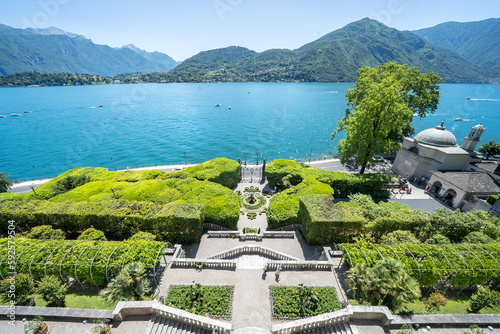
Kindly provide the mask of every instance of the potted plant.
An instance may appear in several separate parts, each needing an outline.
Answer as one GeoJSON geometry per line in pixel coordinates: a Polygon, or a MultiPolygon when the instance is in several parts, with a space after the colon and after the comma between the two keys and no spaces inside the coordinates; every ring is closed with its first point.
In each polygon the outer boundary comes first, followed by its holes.
{"type": "Polygon", "coordinates": [[[27,334],[44,334],[48,333],[48,324],[44,322],[43,321],[43,317],[39,316],[37,316],[26,324],[24,326],[24,333],[27,334]]]}
{"type": "Polygon", "coordinates": [[[106,319],[100,319],[96,321],[95,320],[95,325],[92,329],[92,333],[99,334],[111,334],[111,328],[109,324],[107,323],[106,319]]]}

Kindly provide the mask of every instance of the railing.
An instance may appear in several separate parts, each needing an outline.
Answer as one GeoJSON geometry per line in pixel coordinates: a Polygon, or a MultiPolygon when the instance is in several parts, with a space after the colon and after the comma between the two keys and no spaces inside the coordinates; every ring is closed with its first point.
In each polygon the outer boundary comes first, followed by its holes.
{"type": "Polygon", "coordinates": [[[294,261],[284,261],[268,260],[267,263],[267,269],[270,270],[277,269],[279,266],[281,270],[329,270],[333,269],[333,263],[330,261],[308,261],[304,260],[294,261]]]}
{"type": "Polygon", "coordinates": [[[221,226],[216,224],[210,223],[204,223],[203,226],[203,228],[209,229],[213,229],[223,231],[234,231],[229,228],[221,226]]]}
{"type": "Polygon", "coordinates": [[[272,231],[284,231],[297,230],[302,230],[303,227],[302,224],[289,224],[291,225],[287,225],[272,229],[272,231]]]}
{"type": "Polygon", "coordinates": [[[264,231],[263,233],[263,237],[266,238],[295,238],[295,232],[293,231],[264,231]]]}
{"type": "Polygon", "coordinates": [[[238,238],[241,240],[261,240],[264,238],[295,238],[295,231],[265,231],[261,233],[243,233],[239,231],[208,231],[208,237],[231,238],[238,238]]]}
{"type": "Polygon", "coordinates": [[[236,260],[212,259],[197,259],[184,258],[180,259],[176,259],[171,261],[171,265],[174,267],[185,267],[201,269],[204,268],[211,268],[232,269],[236,268],[236,260]]]}
{"type": "Polygon", "coordinates": [[[284,334],[293,333],[325,327],[333,324],[340,323],[345,323],[349,321],[350,316],[353,313],[348,309],[344,309],[337,311],[303,319],[287,322],[282,324],[272,325],[272,334],[284,334]]]}
{"type": "Polygon", "coordinates": [[[281,260],[292,261],[300,261],[300,259],[285,254],[263,246],[257,245],[246,245],[244,246],[239,246],[216,254],[211,256],[207,257],[207,259],[220,259],[232,257],[245,253],[258,253],[281,260]]]}

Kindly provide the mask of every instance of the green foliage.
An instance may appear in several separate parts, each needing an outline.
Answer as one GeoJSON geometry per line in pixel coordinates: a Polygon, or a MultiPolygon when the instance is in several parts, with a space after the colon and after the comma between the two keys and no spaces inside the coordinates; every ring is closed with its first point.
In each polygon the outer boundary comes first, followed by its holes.
{"type": "Polygon", "coordinates": [[[59,194],[64,193],[82,185],[83,185],[90,181],[90,177],[88,175],[82,174],[78,174],[80,175],[69,175],[62,179],[58,180],[53,189],[54,189],[55,194],[59,194]]]}
{"type": "Polygon", "coordinates": [[[448,299],[444,296],[441,294],[437,292],[432,292],[429,297],[423,299],[423,302],[426,306],[426,310],[429,311],[427,312],[438,311],[448,303],[448,299]]]}
{"type": "Polygon", "coordinates": [[[11,276],[3,275],[7,278],[1,281],[0,282],[0,301],[4,304],[10,303],[13,300],[17,306],[30,305],[33,298],[34,288],[34,284],[33,280],[30,275],[25,274],[21,273],[16,273],[18,274],[11,276]]]}
{"type": "Polygon", "coordinates": [[[448,237],[445,236],[439,233],[436,233],[425,240],[425,244],[446,244],[450,244],[451,242],[448,237]]]}
{"type": "Polygon", "coordinates": [[[273,286],[271,289],[273,316],[280,319],[295,319],[301,317],[306,317],[335,311],[341,309],[340,303],[333,288],[329,287],[308,287],[301,284],[297,287],[285,286],[273,286]]]}
{"type": "Polygon", "coordinates": [[[92,333],[97,334],[106,334],[111,333],[111,329],[109,325],[106,320],[107,319],[99,319],[93,321],[95,325],[94,325],[92,329],[92,333]]]}
{"type": "Polygon", "coordinates": [[[123,267],[119,274],[110,281],[106,288],[99,292],[99,296],[104,299],[106,303],[111,304],[121,301],[127,301],[131,300],[138,301],[143,300],[151,291],[151,286],[146,274],[146,270],[144,264],[140,262],[131,262],[123,267]]]}
{"type": "Polygon", "coordinates": [[[255,228],[245,227],[243,228],[243,232],[244,234],[249,233],[253,233],[258,234],[262,231],[261,230],[260,228],[255,228]]]}
{"type": "Polygon", "coordinates": [[[422,243],[417,239],[413,233],[407,230],[397,230],[382,236],[380,239],[380,243],[389,245],[404,244],[417,244],[422,243]]]}
{"type": "Polygon", "coordinates": [[[490,237],[484,233],[480,231],[476,231],[468,234],[463,240],[463,242],[473,244],[486,244],[494,242],[494,240],[490,237]]]}
{"type": "Polygon", "coordinates": [[[357,165],[361,166],[360,174],[364,173],[365,169],[377,163],[376,156],[384,156],[399,149],[403,136],[409,136],[415,132],[411,124],[414,112],[422,118],[429,112],[433,113],[437,108],[440,95],[438,85],[442,79],[434,73],[420,74],[419,70],[415,67],[407,69],[407,65],[398,65],[395,61],[373,68],[364,65],[358,71],[355,87],[346,91],[346,98],[348,107],[342,120],[338,122],[338,128],[332,135],[332,140],[339,133],[345,130],[347,134],[346,138],[340,140],[338,146],[341,161],[344,165],[349,159],[354,158],[357,165]]]}
{"type": "Polygon", "coordinates": [[[404,324],[401,326],[401,330],[396,333],[398,334],[410,334],[414,333],[414,330],[411,324],[404,324]]]}
{"type": "Polygon", "coordinates": [[[487,199],[487,203],[491,205],[494,205],[497,200],[498,200],[499,196],[495,195],[489,195],[487,199]]]}
{"type": "Polygon", "coordinates": [[[60,281],[59,277],[53,275],[49,275],[42,278],[38,283],[36,290],[37,293],[41,295],[44,300],[48,303],[47,306],[64,307],[65,305],[65,300],[67,289],[65,285],[60,281]]]}
{"type": "Polygon", "coordinates": [[[247,194],[242,195],[242,204],[246,209],[251,210],[256,210],[265,205],[267,201],[266,198],[261,195],[257,193],[251,193],[247,194]],[[252,195],[255,200],[254,204],[249,203],[248,200],[252,195]]]}
{"type": "Polygon", "coordinates": [[[485,143],[478,148],[478,152],[482,154],[487,160],[491,157],[493,157],[497,155],[500,155],[500,144],[499,144],[491,140],[486,143],[485,143]]]}
{"type": "Polygon", "coordinates": [[[107,239],[103,231],[97,230],[94,228],[89,228],[82,232],[81,234],[77,239],[77,240],[81,240],[100,241],[107,241],[107,239]]]}
{"type": "Polygon", "coordinates": [[[199,284],[194,284],[192,285],[181,285],[171,286],[165,304],[172,307],[177,308],[199,315],[217,317],[229,317],[231,313],[231,306],[233,287],[229,286],[202,286],[199,284]]]}
{"type": "Polygon", "coordinates": [[[355,244],[342,244],[339,248],[345,252],[344,258],[350,267],[354,267],[361,263],[369,267],[378,264],[384,258],[390,258],[400,262],[405,270],[423,287],[435,286],[440,282],[446,281],[446,285],[453,286],[460,289],[469,286],[483,285],[486,279],[497,284],[500,283],[500,273],[497,269],[498,265],[496,261],[500,255],[500,251],[496,244],[480,245],[461,244],[443,245],[431,245],[427,244],[415,245],[410,244],[402,245],[385,245],[362,242],[355,244]]]}
{"type": "Polygon", "coordinates": [[[391,258],[384,258],[371,268],[363,263],[359,263],[349,271],[349,279],[348,283],[350,290],[355,292],[360,301],[374,305],[388,306],[392,311],[401,308],[404,304],[419,299],[421,294],[418,282],[407,274],[401,263],[391,258]]]}
{"type": "MultiPolygon", "coordinates": [[[[117,274],[123,266],[131,262],[141,261],[147,269],[154,268],[158,262],[157,256],[166,245],[164,243],[140,240],[136,241],[89,241],[67,240],[49,240],[43,241],[18,237],[15,241],[16,252],[19,256],[16,268],[18,273],[30,273],[35,278],[40,278],[50,274],[73,280],[77,279],[81,282],[87,282],[101,286],[117,274]]],[[[3,261],[0,266],[0,273],[6,278],[11,270],[8,265],[8,261],[3,261]]],[[[0,257],[7,257],[7,247],[0,247],[0,257]]],[[[0,245],[6,245],[8,238],[0,239],[0,245]]]]}
{"type": "Polygon", "coordinates": [[[41,239],[45,240],[49,239],[54,240],[60,240],[65,239],[64,232],[60,229],[56,229],[54,230],[52,226],[48,225],[39,225],[41,226],[36,226],[31,229],[30,233],[27,234],[26,237],[32,239],[41,239]]]}
{"type": "Polygon", "coordinates": [[[480,286],[475,294],[472,295],[469,302],[469,307],[467,310],[468,313],[479,313],[482,309],[487,308],[491,308],[495,306],[500,306],[500,293],[496,291],[488,289],[488,287],[480,286]]]}
{"type": "Polygon", "coordinates": [[[97,75],[85,74],[61,73],[50,73],[28,72],[23,72],[21,73],[16,73],[5,76],[0,76],[0,87],[14,87],[35,85],[42,86],[54,86],[83,85],[113,84],[113,79],[109,77],[105,77],[97,75]]]}
{"type": "Polygon", "coordinates": [[[303,226],[303,234],[305,239],[309,244],[314,243],[325,244],[329,242],[334,234],[338,233],[337,229],[341,229],[344,216],[334,205],[330,196],[324,195],[307,195],[300,198],[299,216],[300,216],[303,226]]]}
{"type": "Polygon", "coordinates": [[[8,191],[12,185],[13,185],[11,180],[7,178],[6,173],[4,173],[0,172],[0,193],[3,193],[8,191]]]}
{"type": "Polygon", "coordinates": [[[375,204],[375,203],[370,195],[368,195],[360,193],[356,193],[354,194],[346,196],[348,197],[350,202],[357,203],[358,203],[363,206],[365,206],[375,204]]]}
{"type": "Polygon", "coordinates": [[[133,241],[138,240],[155,241],[156,239],[156,235],[153,234],[148,232],[143,232],[141,231],[136,233],[131,237],[128,239],[133,241]]]}
{"type": "Polygon", "coordinates": [[[24,328],[23,329],[25,334],[31,334],[36,333],[44,329],[44,327],[48,325],[43,322],[44,321],[43,317],[39,316],[36,316],[36,317],[24,324],[24,328]]]}

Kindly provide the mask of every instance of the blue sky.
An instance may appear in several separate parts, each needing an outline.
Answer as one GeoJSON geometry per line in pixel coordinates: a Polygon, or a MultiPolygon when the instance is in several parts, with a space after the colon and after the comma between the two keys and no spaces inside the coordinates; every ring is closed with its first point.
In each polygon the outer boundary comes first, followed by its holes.
{"type": "Polygon", "coordinates": [[[349,23],[367,17],[376,19],[389,26],[402,30],[410,30],[428,27],[447,21],[467,22],[500,16],[500,0],[467,1],[458,0],[319,0],[143,0],[15,0],[1,2],[0,23],[18,28],[33,27],[43,28],[51,26],[86,36],[96,43],[114,46],[133,44],[148,51],[160,51],[168,54],[176,60],[183,60],[201,51],[233,45],[243,46],[259,52],[272,48],[297,48],[349,23]]]}

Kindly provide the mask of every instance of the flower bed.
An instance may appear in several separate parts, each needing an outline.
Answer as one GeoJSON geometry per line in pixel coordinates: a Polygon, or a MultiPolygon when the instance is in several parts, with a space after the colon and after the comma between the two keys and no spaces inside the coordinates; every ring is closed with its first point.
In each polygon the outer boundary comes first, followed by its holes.
{"type": "Polygon", "coordinates": [[[295,319],[312,316],[335,311],[341,309],[341,305],[333,287],[309,287],[300,285],[298,286],[275,286],[271,287],[271,297],[273,318],[278,319],[295,319]]]}
{"type": "Polygon", "coordinates": [[[242,196],[242,205],[248,210],[256,210],[265,205],[267,201],[266,198],[257,193],[247,193],[243,195],[242,196]],[[249,204],[246,200],[253,195],[256,201],[254,204],[249,204]]]}
{"type": "Polygon", "coordinates": [[[196,314],[209,317],[216,318],[231,319],[232,307],[231,308],[234,286],[202,286],[199,284],[195,284],[191,285],[172,285],[169,290],[165,305],[184,310],[196,314]]]}

